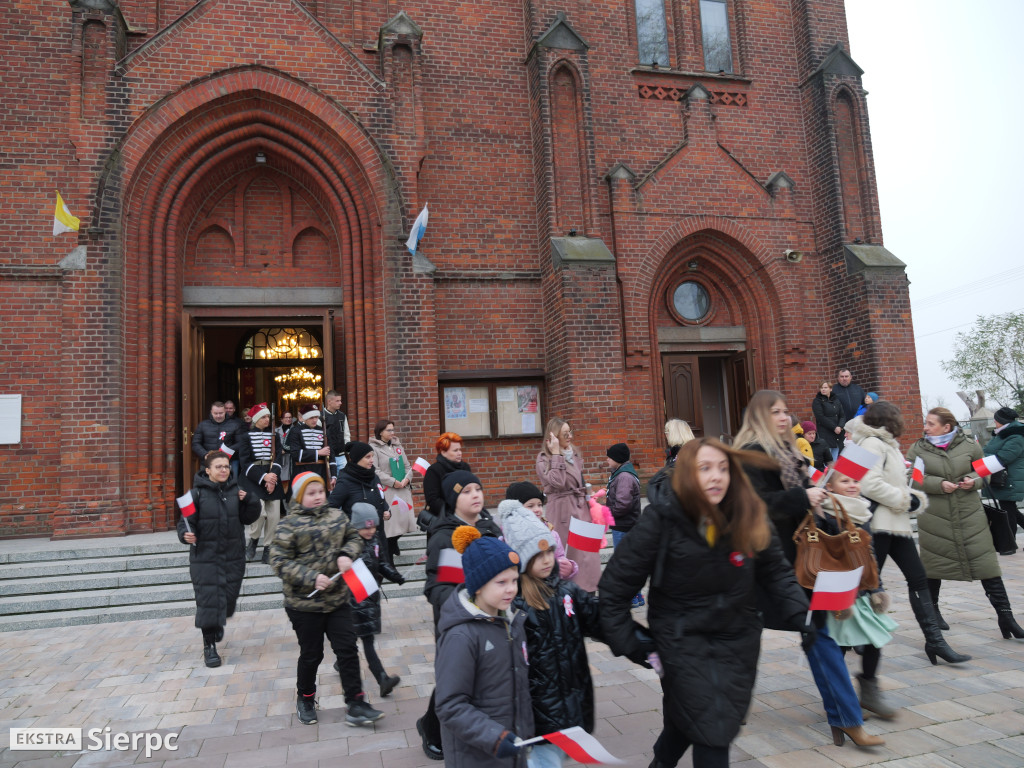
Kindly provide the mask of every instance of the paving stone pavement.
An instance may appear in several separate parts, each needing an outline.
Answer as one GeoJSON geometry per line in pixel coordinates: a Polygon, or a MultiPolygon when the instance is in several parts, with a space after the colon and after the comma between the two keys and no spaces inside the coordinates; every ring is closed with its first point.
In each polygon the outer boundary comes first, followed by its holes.
{"type": "MultiPolygon", "coordinates": [[[[139,764],[152,768],[253,768],[288,765],[310,768],[414,768],[440,765],[424,757],[415,728],[432,688],[433,639],[428,606],[423,598],[409,597],[386,601],[379,652],[388,670],[403,680],[390,697],[381,700],[374,684],[367,685],[372,703],[387,715],[371,727],[347,727],[340,685],[329,650],[319,674],[320,723],[311,727],[299,724],[294,713],[294,678],[297,646],[283,609],[239,614],[231,620],[219,648],[225,665],[211,670],[202,665],[200,636],[189,617],[2,633],[0,641],[0,768],[87,768],[139,764]],[[30,752],[9,750],[9,727],[109,728],[111,733],[157,731],[179,733],[177,748],[145,756],[143,751],[30,752]]],[[[954,647],[975,657],[967,664],[930,666],[923,652],[923,640],[910,611],[901,574],[890,564],[883,575],[893,597],[893,618],[901,624],[894,640],[884,649],[880,684],[901,713],[893,721],[869,720],[866,728],[887,738],[884,748],[832,747],[819,697],[794,634],[765,632],[758,683],[747,723],[733,745],[733,766],[783,768],[880,765],[888,768],[991,767],[1024,766],[1024,641],[1003,640],[979,583],[945,583],[942,610],[953,629],[945,634],[954,647]]],[[[660,724],[660,687],[654,673],[612,656],[606,646],[592,642],[588,649],[596,687],[598,721],[595,735],[629,766],[646,767],[660,724]]],[[[1024,554],[1000,558],[1009,592],[1024,620],[1024,554]]],[[[859,670],[856,654],[847,659],[852,673],[859,670]]],[[[688,754],[679,765],[691,766],[688,754]]]]}

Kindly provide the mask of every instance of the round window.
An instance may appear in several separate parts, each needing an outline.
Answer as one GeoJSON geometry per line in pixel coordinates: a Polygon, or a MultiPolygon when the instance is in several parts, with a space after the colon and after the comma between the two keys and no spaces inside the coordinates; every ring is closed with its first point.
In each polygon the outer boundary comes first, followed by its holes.
{"type": "Polygon", "coordinates": [[[676,312],[687,321],[695,322],[701,320],[708,314],[710,307],[710,298],[706,289],[701,285],[695,282],[684,282],[677,287],[673,295],[673,302],[676,312]]]}

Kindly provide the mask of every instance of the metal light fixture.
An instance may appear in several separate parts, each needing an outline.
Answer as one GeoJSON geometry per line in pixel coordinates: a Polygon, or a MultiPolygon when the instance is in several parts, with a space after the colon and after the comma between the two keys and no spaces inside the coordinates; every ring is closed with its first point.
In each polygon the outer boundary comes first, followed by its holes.
{"type": "Polygon", "coordinates": [[[263,151],[257,151],[255,158],[256,163],[263,164],[267,163],[267,157],[263,151]]]}

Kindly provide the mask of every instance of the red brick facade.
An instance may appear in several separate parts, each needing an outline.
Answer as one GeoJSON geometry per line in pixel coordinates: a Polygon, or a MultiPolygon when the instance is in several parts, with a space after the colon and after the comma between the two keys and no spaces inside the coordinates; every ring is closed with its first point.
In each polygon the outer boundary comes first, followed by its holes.
{"type": "MultiPolygon", "coordinates": [[[[441,424],[439,381],[543,379],[543,414],[569,418],[593,483],[603,481],[599,459],[609,444],[628,440],[643,477],[661,465],[665,416],[693,407],[709,432],[729,432],[752,388],[776,388],[788,394],[792,410],[807,416],[818,380],[848,364],[859,382],[900,404],[913,422],[919,400],[906,274],[882,246],[865,96],[848,44],[842,0],[727,0],[734,74],[704,72],[698,0],[664,0],[670,67],[639,64],[633,2],[423,0],[400,6],[383,0],[13,0],[0,48],[3,69],[0,284],[5,330],[0,346],[5,392],[23,395],[21,443],[0,446],[0,536],[89,536],[165,529],[173,522],[190,422],[205,410],[202,360],[236,354],[213,346],[214,330],[286,322],[320,328],[328,363],[324,382],[342,391],[354,436],[365,440],[378,417],[392,417],[409,452],[430,458],[441,424]],[[707,316],[690,323],[672,307],[673,290],[683,281],[696,282],[711,298],[707,316]],[[49,236],[55,189],[83,223],[78,235],[49,236]],[[403,247],[410,225],[426,202],[431,222],[416,259],[403,247]]],[[[513,479],[532,479],[540,438],[504,437],[467,442],[465,457],[479,472],[493,501],[513,479]]]]}

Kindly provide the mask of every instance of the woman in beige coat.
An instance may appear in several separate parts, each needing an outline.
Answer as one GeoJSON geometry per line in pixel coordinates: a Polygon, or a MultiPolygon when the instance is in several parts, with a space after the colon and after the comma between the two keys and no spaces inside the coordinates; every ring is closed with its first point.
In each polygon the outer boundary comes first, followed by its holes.
{"type": "Polygon", "coordinates": [[[374,427],[374,437],[368,441],[374,452],[374,462],[379,480],[384,486],[384,497],[391,514],[390,519],[385,519],[384,528],[392,563],[399,552],[398,540],[401,536],[416,531],[416,524],[411,486],[412,477],[411,464],[399,440],[395,435],[394,422],[382,418],[374,427]]]}
{"type": "Polygon", "coordinates": [[[999,628],[1004,637],[1024,638],[1024,632],[1014,619],[979,494],[979,477],[971,465],[983,456],[982,449],[975,441],[964,436],[954,415],[946,408],[933,408],[926,416],[924,436],[912,446],[907,456],[912,465],[918,456],[924,460],[924,480],[922,486],[929,499],[928,511],[918,518],[919,543],[933,602],[937,604],[942,580],[972,581],[979,579],[990,602],[997,612],[999,628]]]}
{"type": "Polygon", "coordinates": [[[845,427],[848,438],[880,459],[863,478],[860,485],[860,493],[873,507],[870,528],[873,538],[873,547],[880,573],[890,555],[907,582],[912,610],[926,640],[925,652],[934,665],[936,656],[950,663],[960,663],[972,658],[952,650],[940,632],[949,627],[941,624],[937,607],[931,599],[927,577],[913,537],[912,518],[927,506],[927,496],[922,492],[908,487],[904,460],[897,438],[903,434],[904,422],[899,409],[888,401],[879,401],[871,406],[864,415],[847,421],[845,427]]]}
{"type": "Polygon", "coordinates": [[[583,473],[583,457],[572,444],[572,429],[568,423],[557,417],[549,421],[546,428],[544,445],[537,458],[536,467],[542,489],[546,496],[545,516],[559,536],[567,545],[566,557],[579,563],[579,571],[572,580],[587,592],[596,592],[601,570],[600,554],[596,552],[587,552],[568,546],[570,518],[575,517],[586,522],[591,522],[586,495],[586,485],[583,473]]]}

